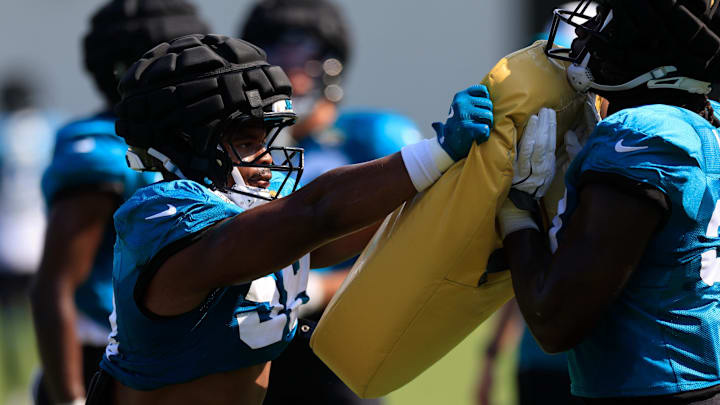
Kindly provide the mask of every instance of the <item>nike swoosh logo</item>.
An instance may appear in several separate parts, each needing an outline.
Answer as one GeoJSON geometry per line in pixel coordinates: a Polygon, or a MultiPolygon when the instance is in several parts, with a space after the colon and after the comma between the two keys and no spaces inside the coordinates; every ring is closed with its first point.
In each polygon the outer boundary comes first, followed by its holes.
{"type": "Polygon", "coordinates": [[[447,118],[448,119],[452,118],[455,114],[454,109],[451,105],[450,109],[449,114],[447,118]]]}
{"type": "Polygon", "coordinates": [[[72,147],[74,152],[77,153],[83,154],[92,152],[96,147],[96,144],[94,138],[85,138],[74,142],[72,147]]]}
{"type": "Polygon", "coordinates": [[[173,205],[168,204],[167,203],[168,209],[159,213],[146,217],[145,220],[150,220],[168,216],[172,216],[176,214],[177,210],[173,205]]]}
{"type": "Polygon", "coordinates": [[[619,153],[625,153],[642,150],[648,148],[648,146],[642,146],[632,147],[623,145],[623,139],[620,139],[615,145],[615,151],[619,153]]]}

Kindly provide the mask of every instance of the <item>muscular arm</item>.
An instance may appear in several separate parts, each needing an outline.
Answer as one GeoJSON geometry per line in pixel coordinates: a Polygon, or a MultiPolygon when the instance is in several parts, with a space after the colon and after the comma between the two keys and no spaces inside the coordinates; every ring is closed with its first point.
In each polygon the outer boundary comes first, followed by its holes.
{"type": "Polygon", "coordinates": [[[370,226],[326,244],[318,248],[311,252],[311,268],[322,268],[332,266],[343,262],[361,253],[382,223],[380,220],[374,224],[370,226]]]}
{"type": "Polygon", "coordinates": [[[611,186],[598,184],[590,184],[581,189],[579,205],[566,226],[565,233],[556,253],[552,257],[541,234],[533,230],[518,231],[507,236],[504,241],[518,304],[533,334],[545,351],[553,353],[567,350],[578,344],[599,320],[623,289],[632,273],[639,263],[647,245],[662,219],[662,211],[656,203],[646,198],[625,193],[611,186]]]}
{"type": "Polygon", "coordinates": [[[406,170],[401,155],[397,153],[387,157],[361,164],[334,169],[289,196],[245,212],[215,227],[203,238],[172,256],[162,265],[151,281],[145,297],[145,305],[160,316],[178,314],[195,307],[213,288],[248,282],[289,265],[307,253],[333,240],[373,224],[383,218],[403,202],[415,195],[416,191],[406,170]]]}
{"type": "Polygon", "coordinates": [[[82,365],[82,351],[75,333],[76,310],[74,300],[75,289],[88,277],[98,247],[117,203],[115,195],[96,192],[85,192],[63,198],[52,205],[46,236],[43,258],[31,294],[31,299],[35,329],[47,384],[51,395],[55,401],[62,402],[84,397],[85,393],[82,365]]]}

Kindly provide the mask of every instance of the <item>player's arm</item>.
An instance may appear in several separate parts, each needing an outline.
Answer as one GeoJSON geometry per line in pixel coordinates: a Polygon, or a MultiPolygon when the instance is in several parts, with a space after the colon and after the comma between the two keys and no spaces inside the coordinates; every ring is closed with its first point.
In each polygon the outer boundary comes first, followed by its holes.
{"type": "Polygon", "coordinates": [[[311,252],[311,268],[322,268],[332,266],[343,262],[360,254],[373,236],[381,224],[381,220],[372,225],[328,243],[316,249],[311,252]]]}
{"type": "Polygon", "coordinates": [[[333,240],[377,222],[417,192],[405,168],[401,154],[397,154],[362,164],[338,168],[326,173],[291,195],[242,213],[214,227],[201,239],[173,255],[162,264],[150,282],[145,298],[145,305],[152,311],[160,315],[173,315],[192,309],[214,288],[245,283],[286,267],[307,253],[333,240]]]}
{"type": "Polygon", "coordinates": [[[658,204],[651,199],[625,192],[611,185],[601,184],[589,184],[582,188],[578,207],[571,217],[557,251],[551,256],[545,239],[539,231],[526,229],[509,234],[504,240],[518,304],[532,332],[545,351],[553,353],[567,350],[578,344],[598,321],[621,292],[640,260],[647,245],[663,218],[663,212],[658,204]]]}
{"type": "Polygon", "coordinates": [[[111,193],[95,192],[81,192],[58,199],[53,203],[50,211],[43,256],[31,294],[33,316],[37,338],[48,390],[56,402],[67,402],[85,396],[81,347],[75,333],[76,309],[74,299],[75,290],[87,278],[106,227],[110,224],[113,212],[117,205],[117,197],[111,193]]]}
{"type": "MultiPolygon", "coordinates": [[[[379,220],[377,223],[324,245],[311,252],[310,267],[315,269],[330,267],[344,262],[360,254],[383,222],[379,220]]],[[[308,281],[308,293],[311,298],[310,304],[302,306],[301,313],[311,313],[326,306],[339,289],[352,268],[348,267],[343,269],[335,269],[330,272],[324,273],[312,272],[308,281]]]]}
{"type": "Polygon", "coordinates": [[[159,314],[175,314],[194,307],[214,288],[248,282],[288,266],[305,254],[341,237],[370,226],[382,219],[402,203],[415,195],[418,191],[431,185],[452,163],[465,157],[473,143],[486,140],[492,120],[491,105],[486,88],[475,86],[455,96],[453,107],[456,111],[445,125],[437,125],[438,137],[408,147],[401,152],[377,160],[331,170],[291,195],[245,212],[216,226],[203,238],[173,255],[162,264],[150,283],[144,300],[148,308],[159,314]],[[208,269],[198,273],[197,268],[208,269]]]}

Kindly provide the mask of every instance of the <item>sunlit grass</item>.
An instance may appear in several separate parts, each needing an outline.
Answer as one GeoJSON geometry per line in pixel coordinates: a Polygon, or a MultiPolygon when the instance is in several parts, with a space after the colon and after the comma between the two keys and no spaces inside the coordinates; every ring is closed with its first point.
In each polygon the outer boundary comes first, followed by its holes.
{"type": "Polygon", "coordinates": [[[29,305],[28,301],[22,301],[16,305],[8,306],[0,306],[0,403],[8,405],[22,405],[30,403],[30,385],[33,374],[37,367],[38,359],[29,305]]]}
{"type": "MultiPolygon", "coordinates": [[[[451,352],[432,367],[408,385],[389,395],[386,405],[446,405],[467,405],[474,404],[475,389],[481,367],[482,355],[492,332],[496,324],[495,319],[491,318],[482,325],[451,352]]],[[[496,384],[492,397],[493,404],[498,405],[514,404],[516,400],[514,375],[516,359],[516,349],[499,353],[495,380],[496,384]]]]}
{"type": "MultiPolygon", "coordinates": [[[[391,394],[386,401],[386,405],[473,405],[475,385],[479,377],[480,363],[485,346],[495,325],[495,319],[491,318],[451,352],[410,384],[391,394]]],[[[30,384],[32,376],[37,367],[38,361],[28,302],[24,302],[20,305],[12,308],[0,308],[0,404],[13,405],[23,405],[30,404],[30,384]]],[[[516,352],[512,349],[499,354],[496,378],[497,385],[493,393],[493,405],[515,404],[516,399],[514,373],[516,352]]]]}

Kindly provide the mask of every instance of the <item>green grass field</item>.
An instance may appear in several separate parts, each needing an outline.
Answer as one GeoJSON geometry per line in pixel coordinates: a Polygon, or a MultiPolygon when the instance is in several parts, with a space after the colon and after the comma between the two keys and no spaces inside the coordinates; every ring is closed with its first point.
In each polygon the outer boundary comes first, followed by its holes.
{"type": "Polygon", "coordinates": [[[23,302],[18,305],[10,307],[0,307],[0,404],[11,405],[24,405],[30,403],[30,382],[37,367],[38,361],[30,311],[29,302],[23,302]]]}
{"type": "MultiPolygon", "coordinates": [[[[404,387],[388,396],[387,405],[429,404],[466,405],[474,404],[474,395],[475,385],[479,377],[480,363],[485,346],[495,325],[495,319],[491,318],[446,356],[416,379],[404,387]]],[[[492,401],[494,405],[504,405],[515,404],[516,400],[515,391],[515,384],[513,375],[516,362],[516,350],[510,350],[499,354],[496,378],[497,386],[493,392],[492,401]]]]}
{"type": "MultiPolygon", "coordinates": [[[[450,353],[415,380],[401,389],[393,393],[387,398],[386,405],[473,405],[473,396],[480,366],[479,359],[495,323],[491,318],[450,353]]],[[[26,302],[14,308],[0,308],[0,404],[9,405],[30,405],[29,387],[32,375],[38,363],[29,307],[26,302]]],[[[495,405],[515,404],[515,400],[513,375],[515,362],[515,350],[500,353],[498,373],[496,379],[498,385],[493,396],[495,405]]]]}

